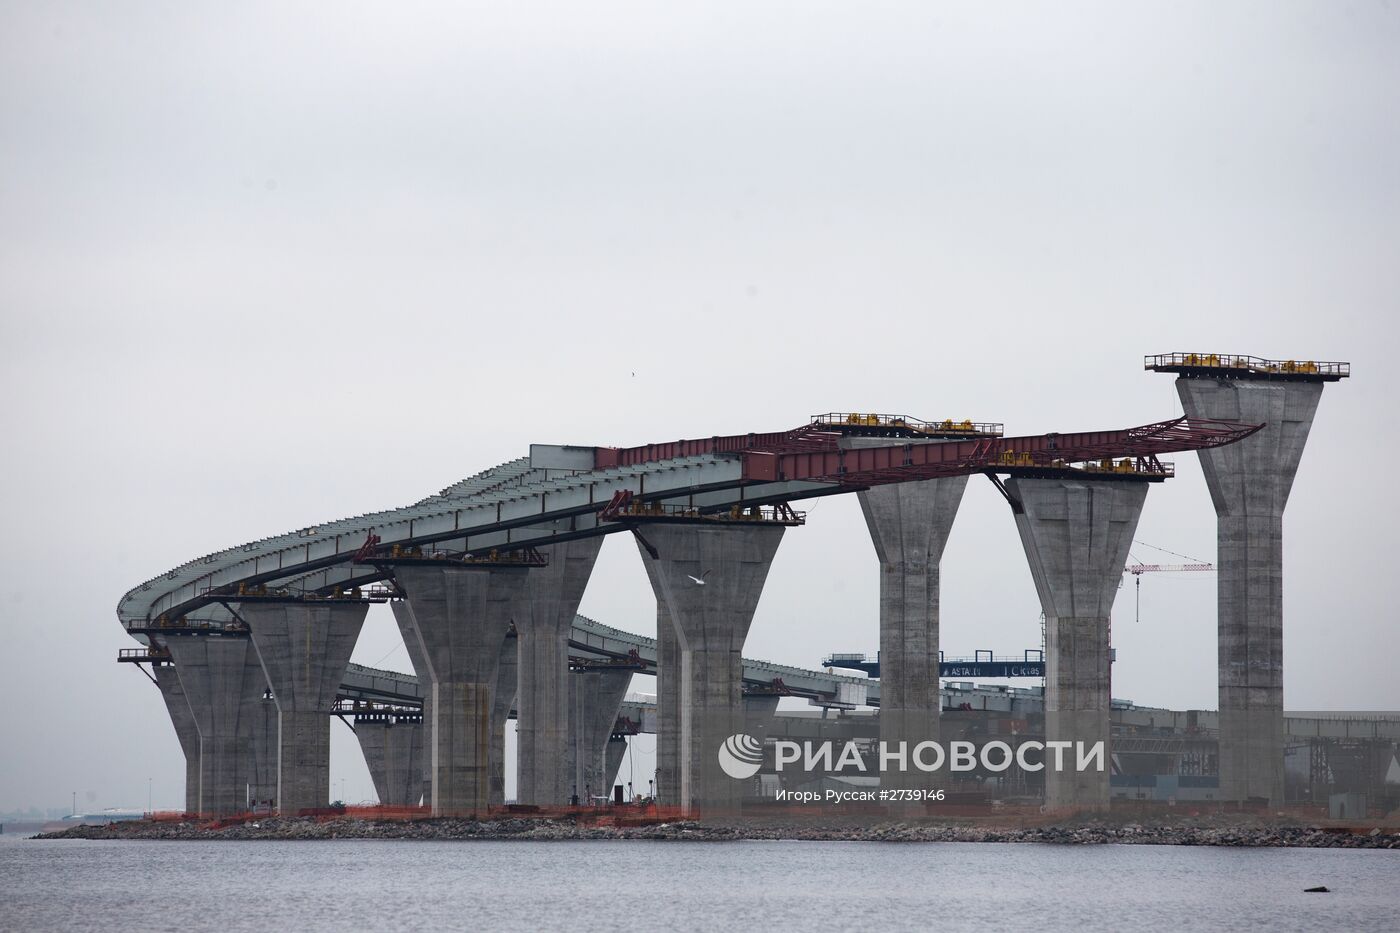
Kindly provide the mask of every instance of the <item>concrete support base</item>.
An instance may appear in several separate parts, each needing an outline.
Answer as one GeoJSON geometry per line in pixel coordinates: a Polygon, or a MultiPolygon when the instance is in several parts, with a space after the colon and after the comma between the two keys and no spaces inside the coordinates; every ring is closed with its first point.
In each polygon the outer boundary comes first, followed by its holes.
{"type": "Polygon", "coordinates": [[[1176,384],[1185,412],[1193,418],[1226,419],[1267,424],[1263,430],[1235,444],[1198,452],[1218,519],[1218,673],[1220,720],[1220,796],[1226,800],[1263,799],[1276,806],[1284,802],[1283,650],[1282,611],[1282,517],[1323,388],[1321,383],[1181,377],[1176,384]]]}
{"type": "Polygon", "coordinates": [[[165,639],[200,735],[200,788],[197,812],[215,816],[244,812],[249,804],[250,734],[255,717],[261,712],[266,683],[248,638],[210,635],[173,635],[165,639]]]}
{"type": "Polygon", "coordinates": [[[568,642],[575,615],[604,539],[596,536],[540,549],[548,555],[548,566],[530,571],[530,611],[516,620],[519,648],[517,719],[517,802],[535,805],[562,805],[569,799],[573,777],[568,768],[570,737],[568,729],[570,683],[568,642]]]}
{"type": "MultiPolygon", "coordinates": [[[[922,741],[939,741],[940,560],[967,484],[966,476],[880,486],[857,493],[880,564],[880,609],[881,739],[888,748],[912,748],[922,741]]],[[[907,789],[939,787],[938,775],[912,768],[905,771],[891,770],[881,774],[881,787],[907,789]]]]}
{"type": "Polygon", "coordinates": [[[252,640],[279,710],[277,810],[291,816],[305,809],[326,807],[330,802],[330,712],[368,610],[367,603],[271,603],[248,602],[239,605],[237,612],[249,624],[252,640]]]}
{"type": "Polygon", "coordinates": [[[581,802],[590,803],[596,798],[611,796],[611,773],[606,764],[606,751],[615,728],[620,708],[631,681],[632,671],[595,670],[571,673],[571,700],[567,717],[570,741],[569,759],[574,767],[572,784],[581,802]]]}
{"type": "Polygon", "coordinates": [[[198,728],[176,671],[172,664],[154,665],[155,677],[165,703],[186,761],[185,796],[185,813],[195,813],[199,811],[200,769],[200,738],[198,728]]]}
{"type": "Polygon", "coordinates": [[[483,815],[491,804],[491,750],[500,655],[511,622],[528,612],[528,572],[525,568],[419,564],[397,567],[394,578],[406,593],[430,683],[432,722],[432,813],[439,816],[483,815]]]}
{"type": "Polygon", "coordinates": [[[1109,806],[1110,704],[1110,613],[1148,489],[1142,481],[1098,479],[1090,481],[1014,478],[1006,482],[1008,491],[1024,508],[1015,518],[1046,619],[1046,678],[1045,717],[1047,742],[1062,741],[1082,743],[1086,749],[1103,742],[1102,770],[1076,770],[1077,753],[1067,754],[1063,771],[1053,768],[1053,755],[1046,754],[1046,805],[1053,808],[1105,809],[1109,806]]]}
{"type": "Polygon", "coordinates": [[[654,559],[642,548],[659,599],[664,600],[676,634],[680,658],[679,805],[693,813],[717,817],[736,814],[747,786],[723,773],[717,754],[725,740],[744,729],[742,690],[742,650],[768,571],[785,529],[778,525],[708,525],[697,522],[648,526],[645,534],[660,556],[654,559]]]}
{"type": "Polygon", "coordinates": [[[390,806],[416,806],[422,797],[422,723],[403,720],[392,722],[386,719],[382,721],[360,720],[355,723],[355,733],[373,781],[380,804],[390,806]]]}

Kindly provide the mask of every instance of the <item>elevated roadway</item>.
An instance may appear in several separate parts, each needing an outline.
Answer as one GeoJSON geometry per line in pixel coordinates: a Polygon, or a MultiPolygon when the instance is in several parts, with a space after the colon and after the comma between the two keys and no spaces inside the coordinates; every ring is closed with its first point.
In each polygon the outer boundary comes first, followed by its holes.
{"type": "Polygon", "coordinates": [[[448,554],[477,554],[539,546],[633,529],[626,515],[606,516],[607,506],[621,495],[658,507],[682,507],[698,514],[723,514],[733,509],[857,491],[884,484],[975,473],[1068,474],[1077,463],[1122,457],[1151,475],[1158,454],[1223,446],[1255,433],[1262,425],[1181,418],[1131,429],[1007,438],[987,435],[961,441],[943,435],[940,443],[901,443],[900,430],[891,426],[887,445],[852,450],[841,448],[842,427],[818,419],[788,432],[738,435],[622,449],[531,444],[531,454],[474,475],[410,506],[318,524],[206,555],[133,587],[120,600],[116,612],[122,624],[143,643],[150,628],[172,625],[220,626],[233,620],[225,601],[242,587],[260,586],[321,595],[384,579],[390,575],[368,559],[397,546],[400,550],[423,549],[448,554]]]}
{"type": "MultiPolygon", "coordinates": [[[[589,717],[588,768],[615,720],[599,711],[618,706],[628,670],[661,671],[660,734],[670,742],[688,722],[713,731],[662,750],[670,771],[661,786],[689,787],[687,807],[730,807],[736,790],[712,762],[688,754],[742,728],[741,707],[772,708],[780,696],[804,697],[821,707],[849,709],[880,703],[880,685],[873,680],[740,658],[744,638],[783,528],[805,521],[789,504],[813,497],[859,492],[885,573],[909,575],[905,592],[928,592],[929,568],[887,555],[918,543],[880,540],[890,530],[921,527],[922,495],[940,487],[939,523],[949,525],[967,475],[985,473],[1010,503],[1035,570],[1058,562],[1062,523],[1041,527],[1063,493],[1101,503],[1084,514],[1110,516],[1117,532],[1134,523],[1147,486],[1173,474],[1158,454],[1227,446],[1260,430],[1261,424],[1188,417],[1120,430],[1003,438],[1000,425],[837,413],[780,432],[709,437],[624,448],[532,445],[529,455],[484,471],[409,506],[315,525],[198,558],[128,590],[116,610],[128,633],[175,663],[179,684],[161,685],[173,717],[194,713],[182,742],[199,749],[202,810],[231,807],[240,782],[248,719],[258,716],[264,672],[280,716],[277,789],[281,808],[325,797],[328,741],[323,712],[337,695],[411,696],[407,677],[347,666],[369,602],[390,600],[416,670],[432,673],[433,812],[481,813],[500,792],[501,728],[513,691],[521,696],[531,797],[556,801],[571,779],[558,771],[566,720],[576,707],[589,717]],[[661,644],[574,615],[604,534],[634,534],[659,604],[661,644]],[[564,650],[585,664],[583,677],[565,678],[564,650]],[[700,562],[723,585],[704,588],[700,562]]],[[[930,633],[908,632],[930,621],[922,607],[882,602],[881,626],[888,708],[881,724],[937,722],[937,674],[884,649],[886,636],[936,648],[936,606],[930,633]]],[[[1036,582],[1043,598],[1071,581],[1054,574],[1036,582]]],[[[577,784],[598,784],[580,771],[577,784]]]]}

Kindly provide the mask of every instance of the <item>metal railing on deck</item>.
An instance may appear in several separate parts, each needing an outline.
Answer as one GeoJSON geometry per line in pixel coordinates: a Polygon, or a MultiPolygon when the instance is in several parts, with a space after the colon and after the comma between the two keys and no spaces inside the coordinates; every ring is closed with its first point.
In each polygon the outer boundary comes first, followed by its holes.
{"type": "Polygon", "coordinates": [[[731,523],[774,523],[788,525],[805,525],[806,512],[792,509],[783,503],[759,506],[736,506],[716,511],[704,511],[689,505],[654,502],[644,502],[635,498],[629,493],[617,495],[598,515],[601,521],[648,520],[692,520],[731,523]]]}
{"type": "Polygon", "coordinates": [[[1336,378],[1344,378],[1350,376],[1350,364],[1346,362],[1331,362],[1307,360],[1270,360],[1252,356],[1206,353],[1177,353],[1150,355],[1144,357],[1144,368],[1148,370],[1171,368],[1215,368],[1263,374],[1312,375],[1336,378]]]}
{"type": "Polygon", "coordinates": [[[1003,434],[1003,425],[999,423],[981,423],[965,419],[961,420],[948,419],[930,422],[908,416],[873,413],[834,412],[812,416],[812,423],[817,424],[848,428],[875,427],[902,429],[918,434],[940,435],[999,436],[1003,434]]]}
{"type": "Polygon", "coordinates": [[[1123,458],[1119,459],[1109,458],[1091,461],[1067,461],[1059,459],[1045,460],[1036,458],[1031,452],[1001,451],[994,461],[994,468],[1056,469],[1073,470],[1089,473],[1108,473],[1169,478],[1175,475],[1174,463],[1160,461],[1153,457],[1123,458]]]}
{"type": "Polygon", "coordinates": [[[171,657],[168,649],[152,647],[119,649],[118,656],[118,662],[136,663],[160,661],[169,661],[171,657]]]}

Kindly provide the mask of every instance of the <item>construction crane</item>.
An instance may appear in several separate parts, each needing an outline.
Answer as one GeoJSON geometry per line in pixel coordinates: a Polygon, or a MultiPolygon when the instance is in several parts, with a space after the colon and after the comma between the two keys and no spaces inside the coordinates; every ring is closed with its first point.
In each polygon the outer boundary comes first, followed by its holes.
{"type": "Polygon", "coordinates": [[[1146,573],[1165,572],[1213,572],[1217,569],[1212,563],[1201,561],[1136,540],[1135,543],[1182,558],[1193,562],[1178,564],[1149,564],[1138,562],[1125,566],[1124,574],[1132,574],[1135,579],[1135,622],[1140,622],[1140,592],[1142,575],[1146,573]]]}

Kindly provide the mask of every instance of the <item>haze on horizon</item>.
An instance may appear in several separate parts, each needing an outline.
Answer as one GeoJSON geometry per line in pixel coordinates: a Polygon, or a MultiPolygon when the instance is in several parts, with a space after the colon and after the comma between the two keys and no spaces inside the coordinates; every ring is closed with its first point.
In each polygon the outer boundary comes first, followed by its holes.
{"type": "MultiPolygon", "coordinates": [[[[1392,368],[1400,357],[1400,11],[1388,3],[787,4],[764,2],[687,8],[607,1],[581,6],[0,3],[0,366],[6,451],[0,589],[12,711],[0,726],[0,808],[132,806],[179,806],[184,765],[157,689],[114,655],[131,644],[113,612],[122,592],[193,557],[316,522],[406,504],[542,443],[623,444],[794,427],[816,412],[854,410],[1004,422],[1008,434],[1128,427],[1180,414],[1171,377],[1141,372],[1142,354],[1182,350],[1352,361],[1354,377],[1326,389],[1285,517],[1285,699],[1290,710],[1400,709],[1393,560],[1400,494],[1382,470],[1399,461],[1392,368]]],[[[781,545],[745,654],[813,667],[827,652],[877,649],[877,564],[854,496],[822,499],[781,545]]],[[[988,482],[972,479],[942,564],[942,644],[948,655],[1037,647],[1039,606],[1009,510],[988,482]]],[[[1139,625],[1129,580],[1114,610],[1114,696],[1171,708],[1215,707],[1215,588],[1212,574],[1144,577],[1139,625]]],[[[1194,455],[1175,457],[1179,477],[1151,490],[1137,538],[1206,561],[1215,557],[1215,517],[1194,455]]],[[[609,539],[580,610],[612,626],[652,634],[655,607],[633,543],[609,539]]],[[[388,611],[374,609],[353,660],[410,669],[388,611]]],[[[348,729],[333,725],[332,786],[354,801],[373,791],[348,729]]]]}

